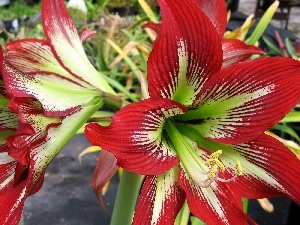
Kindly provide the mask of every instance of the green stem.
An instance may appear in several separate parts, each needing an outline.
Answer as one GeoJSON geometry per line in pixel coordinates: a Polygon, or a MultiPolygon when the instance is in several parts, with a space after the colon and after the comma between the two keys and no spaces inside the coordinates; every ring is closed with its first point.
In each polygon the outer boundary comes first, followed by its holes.
{"type": "Polygon", "coordinates": [[[137,197],[139,193],[141,184],[142,182],[142,176],[137,174],[135,174],[125,170],[123,170],[115,202],[114,208],[110,225],[130,225],[132,221],[133,213],[135,208],[136,202],[137,197]]]}

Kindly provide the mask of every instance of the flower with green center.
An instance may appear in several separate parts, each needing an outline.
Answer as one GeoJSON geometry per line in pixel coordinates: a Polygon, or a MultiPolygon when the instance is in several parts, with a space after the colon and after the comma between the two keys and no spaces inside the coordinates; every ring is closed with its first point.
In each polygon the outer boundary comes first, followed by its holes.
{"type": "MultiPolygon", "coordinates": [[[[185,200],[193,214],[208,224],[241,224],[256,223],[243,212],[241,197],[252,198],[259,198],[282,195],[300,203],[300,181],[295,179],[300,163],[290,150],[275,139],[263,133],[284,117],[299,101],[300,94],[299,87],[300,65],[297,60],[278,58],[263,58],[224,65],[224,54],[222,50],[222,38],[217,25],[218,18],[213,19],[206,11],[202,11],[199,2],[212,2],[210,1],[197,1],[159,0],[163,20],[161,25],[150,25],[159,33],[148,60],[149,98],[126,106],[115,114],[110,125],[104,126],[94,123],[87,125],[85,132],[91,143],[99,146],[114,154],[117,160],[117,165],[135,173],[146,175],[133,218],[133,224],[174,224],[175,219],[185,200]]],[[[213,1],[217,7],[220,1],[213,1]]]]}
{"type": "Polygon", "coordinates": [[[1,150],[3,145],[5,150],[0,152],[0,169],[1,173],[0,182],[0,224],[7,225],[18,224],[24,203],[27,197],[39,190],[42,184],[45,170],[55,156],[70,139],[101,106],[115,94],[113,90],[88,60],[81,42],[87,38],[93,33],[85,30],[80,37],[62,0],[42,0],[42,21],[46,39],[42,40],[34,39],[24,39],[11,42],[6,45],[3,58],[1,50],[1,73],[7,93],[4,95],[10,99],[9,106],[11,113],[1,111],[8,104],[6,99],[1,100],[0,119],[0,126],[6,129],[5,125],[10,123],[11,114],[17,118],[14,122],[13,132],[8,135],[8,131],[4,130],[6,136],[1,136],[1,150]]]}

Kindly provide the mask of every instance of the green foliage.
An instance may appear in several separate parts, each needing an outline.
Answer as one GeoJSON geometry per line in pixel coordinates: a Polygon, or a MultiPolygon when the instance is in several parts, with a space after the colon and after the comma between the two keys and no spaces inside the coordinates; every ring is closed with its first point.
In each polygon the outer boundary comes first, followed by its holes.
{"type": "Polygon", "coordinates": [[[42,3],[35,4],[30,6],[24,3],[24,0],[15,0],[12,5],[8,8],[2,7],[0,7],[0,19],[3,20],[11,20],[17,18],[21,18],[21,19],[25,16],[31,17],[35,15],[39,10],[40,12],[41,4],[42,3]]]}

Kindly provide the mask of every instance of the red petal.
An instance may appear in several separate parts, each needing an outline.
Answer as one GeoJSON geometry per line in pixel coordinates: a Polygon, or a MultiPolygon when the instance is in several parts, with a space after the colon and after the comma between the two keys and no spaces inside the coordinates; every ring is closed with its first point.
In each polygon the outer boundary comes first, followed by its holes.
{"type": "Polygon", "coordinates": [[[14,98],[10,104],[11,109],[18,115],[19,121],[18,129],[16,133],[7,138],[7,144],[10,148],[9,153],[14,158],[22,165],[29,165],[30,155],[29,157],[30,152],[33,147],[38,145],[45,141],[49,128],[58,126],[61,123],[59,118],[46,118],[44,114],[41,106],[39,102],[33,99],[29,98],[14,98]]]}
{"type": "Polygon", "coordinates": [[[300,174],[299,170],[300,166],[300,162],[293,153],[277,140],[265,134],[248,143],[234,146],[233,149],[248,160],[253,166],[248,166],[242,163],[243,171],[243,175],[237,178],[237,187],[244,197],[249,198],[261,198],[282,195],[287,197],[300,204],[300,182],[299,178],[300,174]]]}
{"type": "Polygon", "coordinates": [[[97,32],[93,30],[83,29],[81,33],[80,38],[81,42],[84,42],[85,41],[92,36],[97,33],[97,32]]]}
{"type": "Polygon", "coordinates": [[[112,117],[112,123],[108,126],[104,127],[97,124],[87,124],[85,132],[92,145],[97,145],[113,153],[116,157],[118,161],[118,165],[130,171],[141,174],[154,175],[160,174],[164,172],[178,164],[178,159],[171,148],[167,143],[163,135],[163,125],[165,120],[169,117],[177,114],[181,114],[185,112],[185,108],[177,103],[168,99],[148,99],[125,106],[112,117]]]}
{"type": "Polygon", "coordinates": [[[69,71],[64,68],[56,58],[50,46],[44,40],[32,39],[27,39],[23,40],[18,40],[10,42],[6,45],[6,50],[5,59],[18,70],[22,71],[24,73],[29,74],[32,76],[57,76],[79,85],[90,88],[91,86],[80,77],[78,75],[70,73],[69,71]]]}
{"type": "Polygon", "coordinates": [[[101,192],[106,183],[109,181],[118,169],[118,166],[116,165],[117,161],[114,155],[111,153],[105,150],[101,150],[94,173],[92,179],[92,187],[98,199],[102,206],[103,207],[105,208],[105,205],[101,197],[101,192]]]}
{"type": "Polygon", "coordinates": [[[197,119],[203,121],[198,125],[193,125],[205,138],[212,139],[216,141],[230,144],[234,144],[246,142],[255,138],[271,127],[283,118],[296,104],[299,100],[300,94],[299,90],[300,82],[300,63],[296,60],[271,57],[273,58],[262,58],[248,62],[238,63],[224,69],[210,79],[200,94],[199,108],[195,110],[191,110],[183,116],[189,116],[190,112],[190,119],[197,119]]]}
{"type": "Polygon", "coordinates": [[[185,199],[185,195],[183,191],[178,184],[178,168],[176,167],[161,175],[157,176],[148,176],[146,177],[137,203],[133,221],[133,225],[146,224],[161,225],[170,224],[174,224],[177,215],[181,208],[183,204],[185,199]]]}
{"type": "Polygon", "coordinates": [[[223,58],[223,62],[222,66],[223,68],[235,63],[238,62],[244,61],[251,57],[254,54],[264,54],[264,51],[257,47],[252,45],[248,45],[242,41],[241,41],[237,39],[223,39],[222,42],[223,58]]]}
{"type": "Polygon", "coordinates": [[[212,183],[210,187],[202,188],[196,184],[190,176],[181,168],[180,174],[179,183],[181,187],[185,190],[188,204],[190,211],[196,216],[203,221],[208,224],[237,225],[248,225],[248,221],[253,224],[257,224],[253,220],[242,211],[242,202],[238,190],[233,183],[228,183],[216,182],[212,183]]]}
{"type": "Polygon", "coordinates": [[[217,30],[221,38],[224,34],[226,29],[227,23],[227,11],[226,2],[223,0],[193,0],[191,1],[198,5],[201,9],[211,21],[217,30]]]}
{"type": "MultiPolygon", "coordinates": [[[[221,40],[214,27],[204,13],[194,4],[189,1],[172,0],[161,0],[160,4],[162,15],[161,33],[153,45],[153,49],[149,57],[148,64],[148,72],[149,92],[151,97],[163,97],[175,100],[173,96],[177,94],[182,97],[184,92],[187,99],[192,100],[195,96],[195,92],[198,92],[205,79],[218,71],[221,67],[223,54],[221,48],[221,40]],[[186,88],[180,88],[184,85],[189,86],[188,94],[186,88]]],[[[180,101],[183,105],[186,102],[180,101]]]]}
{"type": "Polygon", "coordinates": [[[0,154],[0,203],[1,207],[0,220],[0,224],[7,225],[17,225],[19,222],[23,208],[25,199],[29,196],[33,194],[41,188],[43,181],[43,174],[40,174],[40,176],[36,176],[37,174],[31,169],[28,170],[28,176],[18,184],[15,184],[14,179],[14,175],[16,166],[16,162],[11,157],[11,160],[5,160],[5,153],[0,154]]]}

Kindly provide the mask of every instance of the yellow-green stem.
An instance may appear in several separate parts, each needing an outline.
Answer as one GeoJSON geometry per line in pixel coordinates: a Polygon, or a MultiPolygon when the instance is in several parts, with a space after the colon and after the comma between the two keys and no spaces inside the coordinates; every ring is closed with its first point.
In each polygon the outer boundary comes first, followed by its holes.
{"type": "Polygon", "coordinates": [[[110,225],[131,225],[132,221],[133,213],[135,208],[137,197],[139,193],[141,185],[143,178],[141,175],[135,174],[125,170],[124,169],[121,177],[117,194],[114,206],[114,208],[110,225]]]}

